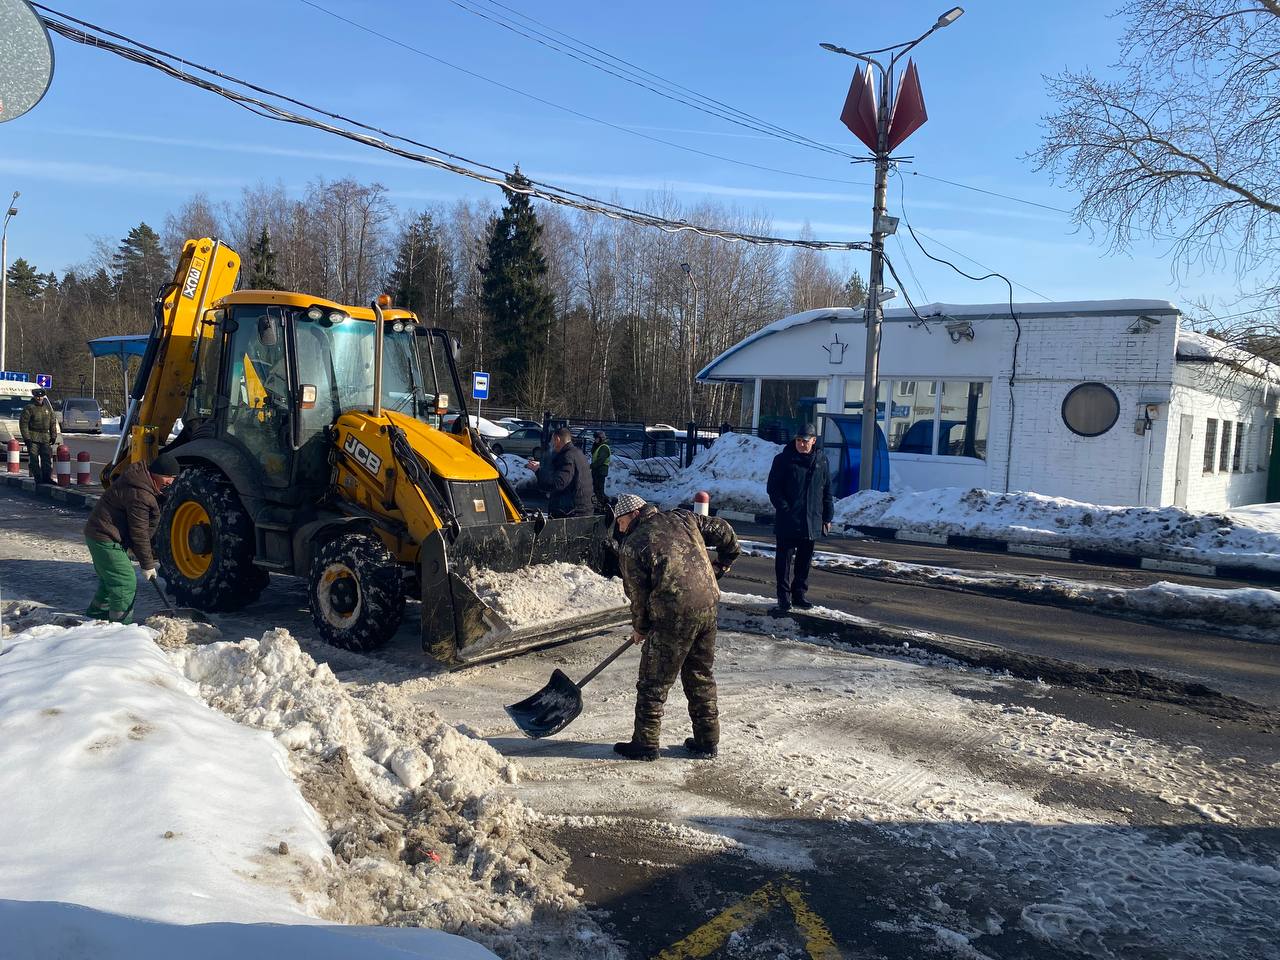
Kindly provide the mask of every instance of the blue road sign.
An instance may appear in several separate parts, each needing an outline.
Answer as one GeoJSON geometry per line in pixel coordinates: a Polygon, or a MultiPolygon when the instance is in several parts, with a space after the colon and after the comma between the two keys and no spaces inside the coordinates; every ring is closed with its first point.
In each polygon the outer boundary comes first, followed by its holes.
{"type": "Polygon", "coordinates": [[[47,390],[52,388],[52,379],[51,375],[45,374],[37,374],[36,379],[37,384],[39,387],[47,390]]]}
{"type": "Polygon", "coordinates": [[[0,371],[0,380],[15,382],[29,382],[29,375],[23,372],[9,371],[0,371]]]}
{"type": "Polygon", "coordinates": [[[472,398],[478,400],[484,400],[489,398],[489,390],[490,376],[488,372],[473,372],[473,381],[472,398]]]}

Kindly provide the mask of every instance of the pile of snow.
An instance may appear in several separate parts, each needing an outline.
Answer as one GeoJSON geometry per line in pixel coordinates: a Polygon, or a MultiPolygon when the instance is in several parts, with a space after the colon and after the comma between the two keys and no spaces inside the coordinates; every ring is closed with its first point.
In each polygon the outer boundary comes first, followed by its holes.
{"type": "Polygon", "coordinates": [[[475,960],[490,953],[432,930],[389,936],[382,931],[321,925],[328,901],[320,881],[335,865],[324,825],[291,776],[288,753],[280,742],[209,709],[144,628],[96,623],[71,628],[41,625],[14,636],[0,661],[0,794],[6,798],[0,824],[0,927],[5,930],[3,955],[26,960],[55,956],[154,958],[176,956],[316,956],[423,956],[475,960]]]}
{"type": "Polygon", "coordinates": [[[616,957],[615,948],[578,904],[578,891],[564,879],[565,860],[548,845],[529,839],[531,813],[504,793],[518,778],[518,768],[486,744],[469,738],[390,684],[342,685],[326,664],[317,664],[284,629],[274,629],[259,639],[181,648],[171,654],[208,701],[238,721],[265,730],[290,751],[291,766],[304,794],[324,819],[336,865],[326,877],[324,918],[349,923],[435,927],[480,941],[511,960],[549,956],[575,958],[616,957]]]}
{"type": "Polygon", "coordinates": [[[468,581],[480,598],[514,628],[555,621],[567,617],[599,612],[626,606],[628,602],[621,581],[617,579],[606,579],[586,566],[558,562],[527,567],[512,573],[500,573],[490,570],[476,572],[468,581]]]}
{"type": "Polygon", "coordinates": [[[690,466],[679,470],[665,483],[648,482],[635,476],[642,461],[632,470],[610,471],[610,495],[628,492],[636,493],[666,509],[691,502],[698,491],[707,491],[715,508],[751,513],[772,513],[766,489],[768,476],[773,459],[781,450],[779,445],[747,434],[727,433],[715,440],[710,447],[699,450],[690,466]]]}
{"type": "Polygon", "coordinates": [[[1280,571],[1280,523],[1271,510],[1248,513],[1194,513],[1174,507],[1109,507],[1024,492],[1001,494],[979,489],[943,488],[907,493],[860,492],[836,503],[836,524],[886,527],[906,532],[987,537],[1017,542],[1089,549],[1100,549],[1187,561],[1246,564],[1280,571]]]}

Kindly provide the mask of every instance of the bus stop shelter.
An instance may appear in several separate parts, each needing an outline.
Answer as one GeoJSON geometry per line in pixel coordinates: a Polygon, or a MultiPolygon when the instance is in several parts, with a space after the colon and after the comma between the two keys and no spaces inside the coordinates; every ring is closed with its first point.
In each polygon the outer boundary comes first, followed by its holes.
{"type": "Polygon", "coordinates": [[[148,334],[135,334],[133,335],[107,336],[87,341],[93,360],[93,391],[91,395],[96,396],[96,363],[99,358],[117,357],[120,363],[124,399],[127,405],[129,392],[128,373],[129,357],[142,357],[145,353],[150,338],[148,334]]]}

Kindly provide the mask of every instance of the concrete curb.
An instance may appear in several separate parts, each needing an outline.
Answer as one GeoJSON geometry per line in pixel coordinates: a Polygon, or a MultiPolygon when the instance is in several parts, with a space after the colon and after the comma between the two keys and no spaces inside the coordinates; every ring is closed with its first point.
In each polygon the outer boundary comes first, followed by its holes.
{"type": "Polygon", "coordinates": [[[30,477],[18,475],[0,475],[0,480],[4,485],[3,489],[66,506],[88,510],[92,510],[99,498],[100,494],[78,489],[74,486],[62,487],[54,485],[36,484],[30,477]]]}
{"type": "MultiPolygon", "coordinates": [[[[1219,564],[1154,557],[1131,553],[1090,548],[1074,548],[957,534],[946,535],[917,531],[903,531],[890,527],[845,524],[833,526],[833,531],[850,536],[935,546],[945,546],[975,551],[1045,557],[1100,565],[1157,571],[1245,581],[1265,586],[1280,587],[1280,571],[1243,564],[1219,564]]],[[[773,514],[754,514],[720,509],[715,515],[734,521],[771,525],[775,519],[773,514]]]]}

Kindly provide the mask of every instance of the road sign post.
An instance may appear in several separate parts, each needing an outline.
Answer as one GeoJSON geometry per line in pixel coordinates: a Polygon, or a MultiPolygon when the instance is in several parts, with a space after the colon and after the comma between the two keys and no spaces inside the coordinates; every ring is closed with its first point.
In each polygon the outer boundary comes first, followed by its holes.
{"type": "Polygon", "coordinates": [[[483,401],[489,398],[490,375],[486,372],[476,371],[473,373],[472,396],[477,402],[476,415],[477,419],[476,428],[478,432],[480,426],[480,413],[483,401]]]}

